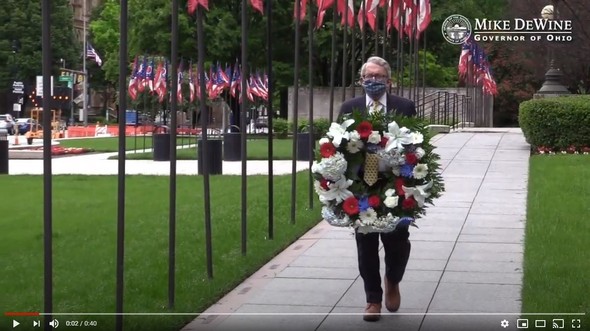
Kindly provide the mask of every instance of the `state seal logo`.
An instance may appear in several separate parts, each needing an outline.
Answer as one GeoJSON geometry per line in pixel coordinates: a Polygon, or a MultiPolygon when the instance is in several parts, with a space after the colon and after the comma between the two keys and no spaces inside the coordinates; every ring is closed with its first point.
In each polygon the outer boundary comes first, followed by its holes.
{"type": "Polygon", "coordinates": [[[459,45],[464,43],[470,36],[472,32],[472,27],[470,21],[465,17],[461,15],[456,14],[450,16],[446,18],[442,25],[442,34],[446,41],[452,44],[459,45]]]}

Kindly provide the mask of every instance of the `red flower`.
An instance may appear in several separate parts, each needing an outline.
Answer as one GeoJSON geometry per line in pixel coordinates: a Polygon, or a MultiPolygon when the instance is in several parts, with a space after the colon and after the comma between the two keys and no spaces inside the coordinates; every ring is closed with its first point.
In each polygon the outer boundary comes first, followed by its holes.
{"type": "Polygon", "coordinates": [[[366,140],[371,134],[373,130],[372,124],[371,123],[367,121],[360,122],[356,129],[359,134],[361,138],[366,140]]]}
{"type": "Polygon", "coordinates": [[[378,207],[380,203],[380,199],[379,196],[375,195],[373,195],[368,198],[368,200],[369,206],[374,207],[378,207]]]}
{"type": "Polygon", "coordinates": [[[327,158],[335,154],[336,152],[336,147],[330,142],[326,143],[325,143],[320,146],[320,152],[322,156],[322,157],[327,158]]]}
{"type": "Polygon", "coordinates": [[[418,159],[415,153],[408,153],[405,155],[406,163],[412,165],[416,165],[418,163],[418,159]]]}
{"type": "Polygon", "coordinates": [[[405,198],[402,202],[402,209],[408,210],[413,209],[416,207],[416,201],[412,198],[414,197],[407,197],[409,198],[405,198]]]}
{"type": "Polygon", "coordinates": [[[396,193],[401,196],[405,194],[404,190],[403,190],[402,186],[405,185],[403,178],[397,178],[395,182],[396,193]]]}
{"type": "Polygon", "coordinates": [[[323,177],[320,181],[320,187],[324,189],[325,190],[329,190],[328,183],[329,182],[325,179],[323,177]]]}
{"type": "Polygon", "coordinates": [[[353,195],[345,200],[344,201],[342,207],[345,212],[349,215],[354,215],[359,213],[359,210],[358,201],[353,195]]]}
{"type": "Polygon", "coordinates": [[[385,148],[386,145],[389,139],[389,138],[382,136],[380,144],[380,147],[385,148]]]}

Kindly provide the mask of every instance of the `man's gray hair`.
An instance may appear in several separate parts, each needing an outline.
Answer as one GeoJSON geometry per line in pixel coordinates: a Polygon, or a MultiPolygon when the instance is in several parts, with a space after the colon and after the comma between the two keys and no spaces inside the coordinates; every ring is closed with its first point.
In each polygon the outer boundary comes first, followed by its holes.
{"type": "Polygon", "coordinates": [[[387,76],[389,78],[391,78],[391,68],[388,62],[384,59],[380,57],[376,56],[371,56],[373,57],[368,58],[366,62],[362,65],[359,71],[360,78],[364,77],[364,73],[366,68],[367,63],[372,63],[378,65],[386,70],[387,76]]]}

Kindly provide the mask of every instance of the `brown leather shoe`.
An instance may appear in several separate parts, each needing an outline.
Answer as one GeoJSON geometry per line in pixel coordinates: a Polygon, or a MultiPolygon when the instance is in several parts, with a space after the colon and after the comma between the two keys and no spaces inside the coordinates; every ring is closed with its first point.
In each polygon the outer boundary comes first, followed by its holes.
{"type": "Polygon", "coordinates": [[[394,285],[387,279],[385,279],[385,303],[386,309],[390,312],[395,312],[399,309],[400,305],[401,299],[399,288],[399,283],[394,285]]]}
{"type": "Polygon", "coordinates": [[[368,321],[378,321],[380,318],[380,314],[382,306],[381,303],[367,303],[363,317],[363,320],[368,321]]]}

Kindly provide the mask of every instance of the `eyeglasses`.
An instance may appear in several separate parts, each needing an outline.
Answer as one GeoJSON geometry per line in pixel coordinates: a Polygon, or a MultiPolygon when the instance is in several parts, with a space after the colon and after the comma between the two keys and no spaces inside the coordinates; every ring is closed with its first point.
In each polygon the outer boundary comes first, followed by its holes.
{"type": "Polygon", "coordinates": [[[386,81],[390,78],[384,75],[367,75],[362,77],[361,78],[362,81],[367,81],[371,80],[381,82],[388,82],[386,81]]]}

